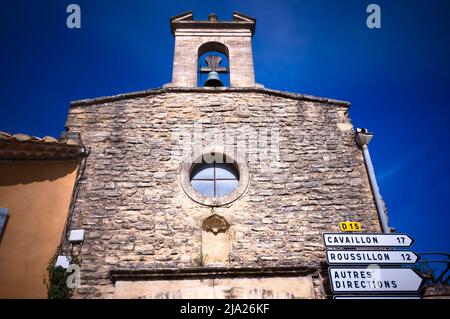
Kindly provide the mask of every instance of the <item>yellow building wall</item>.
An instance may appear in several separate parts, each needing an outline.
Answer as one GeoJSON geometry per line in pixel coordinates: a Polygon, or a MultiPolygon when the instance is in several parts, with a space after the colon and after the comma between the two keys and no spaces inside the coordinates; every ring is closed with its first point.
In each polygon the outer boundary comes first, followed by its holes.
{"type": "Polygon", "coordinates": [[[0,298],[47,298],[47,288],[43,281],[49,261],[55,253],[60,241],[67,218],[72,193],[76,177],[78,161],[13,161],[9,162],[0,162],[0,207],[7,208],[9,217],[0,242],[0,298]]]}

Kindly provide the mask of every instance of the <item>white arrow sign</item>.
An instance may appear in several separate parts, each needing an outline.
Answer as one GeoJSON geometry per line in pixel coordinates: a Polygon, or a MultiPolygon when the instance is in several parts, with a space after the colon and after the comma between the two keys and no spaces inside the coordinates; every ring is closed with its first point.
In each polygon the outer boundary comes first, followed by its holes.
{"type": "Polygon", "coordinates": [[[328,234],[324,234],[324,242],[327,247],[408,247],[412,245],[414,241],[412,238],[405,234],[355,234],[332,233],[328,234]]]}
{"type": "Polygon", "coordinates": [[[363,293],[372,292],[416,292],[420,289],[423,279],[414,271],[408,268],[402,269],[380,268],[379,267],[373,268],[339,268],[329,267],[329,274],[332,285],[332,289],[334,293],[340,293],[359,292],[363,293]]]}
{"type": "Polygon", "coordinates": [[[329,264],[336,264],[340,265],[347,264],[413,264],[417,262],[418,256],[414,252],[410,251],[399,251],[377,250],[369,250],[365,251],[357,250],[326,250],[327,260],[329,264]]]}

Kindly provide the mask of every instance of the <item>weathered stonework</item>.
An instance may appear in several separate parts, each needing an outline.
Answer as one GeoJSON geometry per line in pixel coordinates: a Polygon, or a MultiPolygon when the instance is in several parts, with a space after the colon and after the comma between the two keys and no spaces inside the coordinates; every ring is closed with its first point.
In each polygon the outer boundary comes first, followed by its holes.
{"type": "MultiPolygon", "coordinates": [[[[279,128],[279,167],[271,168],[265,163],[246,163],[250,177],[248,188],[240,198],[228,205],[214,208],[214,213],[224,218],[229,224],[229,232],[233,235],[227,268],[306,267],[313,272],[306,275],[313,284],[311,298],[323,298],[327,288],[323,286],[322,273],[325,260],[322,232],[339,232],[339,221],[348,220],[361,222],[364,231],[379,232],[380,227],[361,151],[355,143],[347,103],[262,89],[166,89],[100,99],[73,102],[69,111],[67,125],[70,132],[80,132],[83,144],[90,150],[75,206],[70,227],[86,229],[85,241],[81,250],[82,266],[81,287],[76,290],[74,298],[109,298],[120,296],[111,277],[111,271],[124,270],[143,272],[154,269],[206,268],[201,263],[203,221],[212,215],[211,208],[194,201],[184,193],[179,180],[181,161],[172,157],[172,151],[179,146],[172,136],[178,130],[193,130],[193,124],[201,119],[204,128],[215,128],[221,130],[231,127],[237,136],[241,127],[257,130],[279,128]]],[[[136,283],[140,287],[146,287],[145,283],[136,283]]]]}
{"type": "Polygon", "coordinates": [[[210,299],[214,298],[221,299],[293,299],[297,298],[306,299],[310,299],[314,298],[313,282],[311,276],[306,276],[302,277],[274,277],[252,278],[241,278],[197,279],[178,281],[157,280],[151,281],[117,281],[114,298],[129,299],[129,298],[150,299],[210,299]]]}

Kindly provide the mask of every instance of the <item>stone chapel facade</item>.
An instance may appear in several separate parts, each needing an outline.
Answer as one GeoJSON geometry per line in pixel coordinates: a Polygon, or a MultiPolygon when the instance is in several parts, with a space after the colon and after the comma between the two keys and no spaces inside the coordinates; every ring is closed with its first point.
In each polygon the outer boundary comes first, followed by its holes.
{"type": "MultiPolygon", "coordinates": [[[[267,89],[255,82],[251,42],[255,27],[255,19],[235,12],[232,21],[219,21],[214,14],[206,21],[195,21],[190,11],[171,19],[171,28],[175,38],[175,47],[172,82],[158,89],[72,102],[67,119],[67,131],[80,134],[82,143],[89,151],[82,178],[78,185],[68,229],[84,229],[85,237],[82,245],[74,245],[81,259],[81,286],[75,290],[74,298],[325,298],[329,293],[322,233],[339,231],[339,222],[344,220],[359,221],[366,232],[380,232],[380,224],[361,150],[355,142],[355,133],[348,114],[349,102],[267,89]],[[199,72],[205,71],[210,78],[229,76],[229,86],[198,84],[199,72]],[[222,66],[219,58],[209,57],[208,67],[201,67],[199,58],[209,52],[218,52],[228,64],[222,66]]],[[[63,242],[66,253],[71,245],[63,242]]]]}

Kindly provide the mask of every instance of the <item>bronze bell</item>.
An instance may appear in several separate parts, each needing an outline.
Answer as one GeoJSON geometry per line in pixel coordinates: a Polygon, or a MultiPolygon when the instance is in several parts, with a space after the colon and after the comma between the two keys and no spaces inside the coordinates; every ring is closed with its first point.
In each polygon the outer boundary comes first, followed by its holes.
{"type": "Polygon", "coordinates": [[[220,81],[219,73],[215,71],[211,71],[208,75],[208,78],[205,83],[205,87],[223,87],[223,84],[221,80],[220,81]]]}

